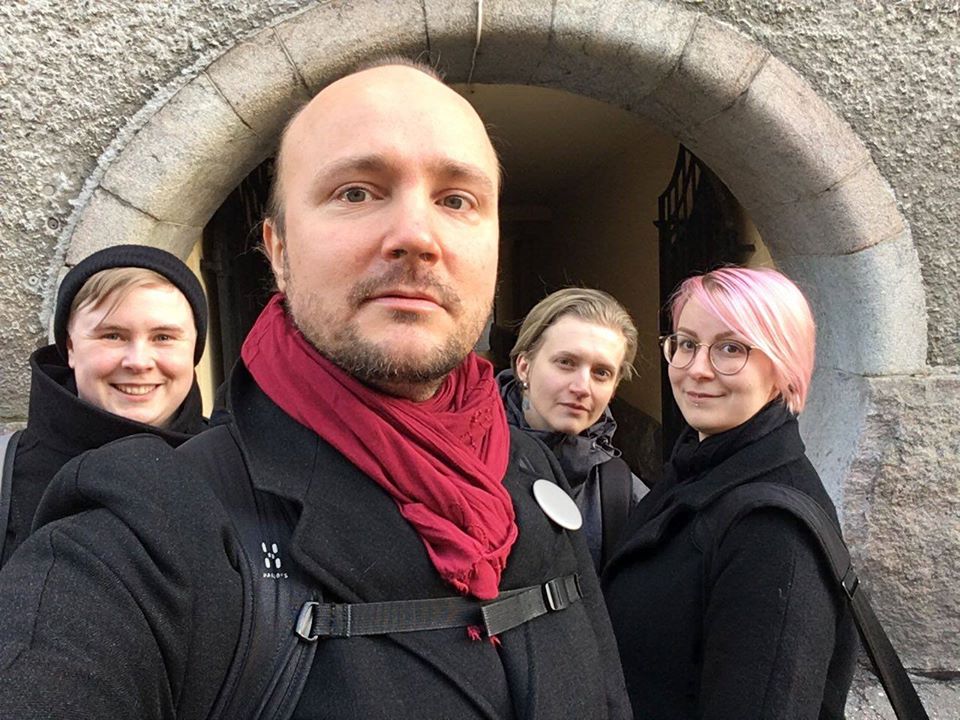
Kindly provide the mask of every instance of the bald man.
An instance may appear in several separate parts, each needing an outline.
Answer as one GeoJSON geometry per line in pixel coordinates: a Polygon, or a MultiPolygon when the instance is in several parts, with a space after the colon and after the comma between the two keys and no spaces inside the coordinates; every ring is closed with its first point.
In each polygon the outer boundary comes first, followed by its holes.
{"type": "Polygon", "coordinates": [[[34,534],[0,575],[0,713],[3,717],[226,718],[630,718],[614,642],[572,501],[550,452],[507,426],[490,365],[471,352],[491,311],[497,268],[499,168],[495,151],[475,110],[427,69],[402,62],[374,66],[333,82],[292,118],[283,135],[263,240],[279,288],[249,334],[225,395],[231,420],[175,451],[145,437],[115,444],[67,465],[43,503],[34,534]]]}

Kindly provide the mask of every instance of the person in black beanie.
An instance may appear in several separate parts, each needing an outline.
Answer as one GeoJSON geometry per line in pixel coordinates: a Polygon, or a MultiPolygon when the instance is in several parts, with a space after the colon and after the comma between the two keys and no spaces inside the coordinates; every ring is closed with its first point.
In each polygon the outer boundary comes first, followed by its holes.
{"type": "Polygon", "coordinates": [[[194,369],[204,350],[207,322],[206,298],[200,283],[183,262],[168,252],[147,246],[119,245],[95,252],[68,271],[59,288],[53,326],[54,344],[37,349],[31,356],[31,386],[27,427],[19,435],[14,453],[5,459],[13,468],[0,501],[0,528],[6,523],[5,532],[0,533],[0,566],[30,533],[33,516],[46,487],[63,464],[82,453],[116,439],[139,433],[156,434],[175,447],[206,428],[194,369]]]}

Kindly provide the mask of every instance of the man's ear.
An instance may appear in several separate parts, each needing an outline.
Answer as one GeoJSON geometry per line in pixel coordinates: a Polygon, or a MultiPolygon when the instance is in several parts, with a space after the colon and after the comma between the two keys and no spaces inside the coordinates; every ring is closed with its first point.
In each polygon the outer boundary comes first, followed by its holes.
{"type": "Polygon", "coordinates": [[[75,367],[74,354],[72,339],[68,334],[66,341],[66,345],[68,358],[68,366],[72,369],[75,367]]]}
{"type": "Polygon", "coordinates": [[[268,218],[263,221],[262,235],[264,250],[270,262],[277,287],[281,292],[285,292],[284,259],[284,239],[274,225],[273,220],[268,218]]]}

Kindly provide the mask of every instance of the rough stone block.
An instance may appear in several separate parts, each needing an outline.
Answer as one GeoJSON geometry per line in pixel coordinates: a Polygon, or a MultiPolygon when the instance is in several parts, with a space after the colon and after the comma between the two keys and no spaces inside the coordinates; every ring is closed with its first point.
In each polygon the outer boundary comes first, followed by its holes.
{"type": "Polygon", "coordinates": [[[311,96],[295,67],[290,62],[274,30],[269,27],[249,41],[236,46],[209,66],[206,73],[242,121],[264,140],[269,142],[277,137],[294,109],[309,100],[311,96]]]}
{"type": "MultiPolygon", "coordinates": [[[[877,678],[860,667],[855,675],[845,710],[845,715],[848,720],[895,720],[896,716],[877,678]]],[[[960,682],[953,680],[940,681],[917,675],[912,675],[911,679],[924,706],[931,720],[954,720],[960,716],[960,682]]]]}
{"type": "Polygon", "coordinates": [[[840,182],[869,162],[869,153],[850,128],[812,89],[797,73],[776,59],[768,58],[747,89],[733,105],[711,118],[688,129],[693,142],[692,150],[717,172],[749,211],[759,205],[793,202],[815,196],[840,182]]]}
{"type": "Polygon", "coordinates": [[[845,480],[850,467],[853,462],[864,422],[866,401],[869,396],[869,387],[861,376],[821,368],[816,371],[808,395],[806,407],[799,417],[801,433],[809,458],[817,470],[843,521],[845,480]]]}
{"type": "Polygon", "coordinates": [[[359,3],[336,0],[318,5],[276,26],[277,33],[286,50],[313,94],[363,60],[389,54],[400,54],[415,56],[428,50],[424,14],[421,3],[415,0],[392,0],[374,3],[359,3]]]}
{"type": "Polygon", "coordinates": [[[204,225],[226,196],[272,149],[270,142],[262,140],[242,122],[208,77],[201,75],[189,83],[164,105],[133,139],[107,171],[101,186],[159,221],[198,226],[204,225]]]}
{"type": "Polygon", "coordinates": [[[93,195],[73,233],[66,259],[66,264],[72,266],[95,251],[118,244],[129,243],[147,245],[167,250],[185,260],[192,249],[202,237],[202,227],[161,222],[99,188],[93,195]]]}
{"type": "Polygon", "coordinates": [[[452,83],[464,83],[468,79],[476,39],[477,11],[476,5],[471,3],[452,3],[447,0],[424,0],[423,5],[425,16],[426,36],[431,58],[445,74],[445,79],[452,83]]]}
{"type": "Polygon", "coordinates": [[[908,377],[869,378],[870,394],[856,458],[847,475],[844,497],[846,536],[877,613],[907,667],[927,671],[960,668],[960,507],[960,436],[957,432],[956,400],[960,395],[960,375],[956,371],[908,377]]]}
{"type": "Polygon", "coordinates": [[[556,3],[549,46],[532,80],[538,84],[562,86],[566,89],[607,101],[627,109],[638,107],[671,72],[678,62],[696,21],[696,16],[667,3],[639,2],[627,0],[584,2],[577,0],[566,0],[556,3]],[[610,74],[610,65],[616,65],[618,73],[610,74]]]}
{"type": "Polygon", "coordinates": [[[16,425],[25,421],[27,416],[30,375],[28,359],[35,347],[26,337],[0,338],[0,432],[17,429],[16,425]]]}
{"type": "Polygon", "coordinates": [[[751,209],[751,216],[772,254],[850,254],[870,246],[903,235],[907,229],[891,189],[872,162],[863,166],[852,175],[815,196],[788,203],[757,206],[751,209]]]}
{"type": "Polygon", "coordinates": [[[754,77],[770,56],[766,50],[729,27],[705,16],[700,15],[676,66],[670,74],[656,89],[653,97],[663,106],[682,118],[685,126],[696,125],[732,106],[748,88],[754,77]]]}
{"type": "Polygon", "coordinates": [[[856,374],[871,375],[915,373],[925,370],[927,345],[925,300],[917,253],[908,232],[899,237],[852,254],[836,256],[777,256],[777,265],[801,286],[811,303],[818,325],[817,367],[856,374]]]}
{"type": "MultiPolygon", "coordinates": [[[[960,439],[955,432],[955,400],[960,394],[960,375],[950,374],[869,378],[822,370],[816,374],[807,407],[799,418],[808,453],[835,502],[843,524],[845,537],[879,616],[908,667],[928,672],[960,666],[960,600],[955,591],[960,581],[960,439]]],[[[864,695],[856,707],[869,705],[864,695]]]]}

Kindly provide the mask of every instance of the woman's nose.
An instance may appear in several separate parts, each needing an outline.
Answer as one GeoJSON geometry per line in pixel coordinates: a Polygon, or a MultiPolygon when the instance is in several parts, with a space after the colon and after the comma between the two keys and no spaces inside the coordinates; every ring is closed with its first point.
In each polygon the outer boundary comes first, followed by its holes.
{"type": "Polygon", "coordinates": [[[590,388],[590,383],[589,372],[585,370],[586,371],[576,371],[571,379],[570,386],[570,390],[575,394],[582,396],[589,394],[590,388]]]}
{"type": "Polygon", "coordinates": [[[143,371],[151,368],[154,363],[153,355],[148,346],[143,342],[135,341],[127,344],[122,362],[122,366],[127,369],[134,371],[143,371]]]}
{"type": "Polygon", "coordinates": [[[709,355],[709,348],[704,346],[698,346],[691,364],[686,370],[692,377],[712,377],[714,374],[714,369],[711,363],[709,355]]]}

